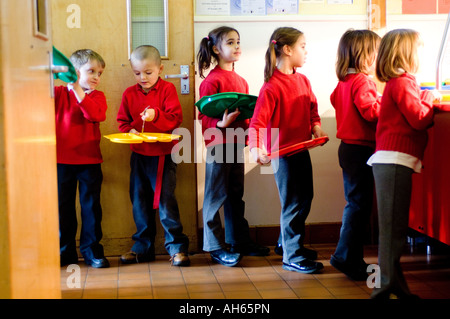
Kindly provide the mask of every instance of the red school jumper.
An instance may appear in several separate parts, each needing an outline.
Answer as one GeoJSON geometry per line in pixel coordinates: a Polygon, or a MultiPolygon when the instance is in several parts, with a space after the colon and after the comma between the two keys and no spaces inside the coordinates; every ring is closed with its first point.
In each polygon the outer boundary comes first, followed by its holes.
{"type": "Polygon", "coordinates": [[[381,102],[381,106],[376,135],[376,151],[395,151],[408,154],[422,160],[427,142],[428,137],[426,129],[432,125],[434,113],[433,110],[433,97],[432,93],[426,90],[421,92],[414,76],[408,73],[404,73],[398,77],[390,79],[386,84],[381,102]]]}
{"type": "MultiPolygon", "coordinates": [[[[234,71],[226,71],[217,65],[202,82],[200,85],[199,91],[200,97],[213,95],[219,93],[232,92],[248,94],[249,90],[248,84],[245,79],[240,76],[234,71]]],[[[226,128],[218,128],[216,123],[222,119],[209,117],[199,112],[198,116],[198,120],[200,120],[202,125],[202,132],[205,138],[205,143],[206,147],[226,143],[226,128]],[[210,138],[204,134],[207,129],[221,130],[216,134],[212,133],[210,138]],[[222,140],[218,139],[219,136],[223,136],[222,140]]],[[[247,130],[249,124],[249,120],[242,121],[235,121],[227,128],[243,128],[244,131],[247,130]]]]}
{"type": "Polygon", "coordinates": [[[362,73],[356,73],[354,74],[349,74],[345,77],[344,81],[340,81],[331,95],[330,100],[336,111],[337,132],[336,137],[348,144],[355,144],[375,147],[376,125],[380,110],[381,96],[378,96],[376,85],[374,81],[366,74],[362,73]]]}
{"type": "Polygon", "coordinates": [[[312,128],[316,125],[321,125],[320,117],[318,113],[317,100],[311,88],[310,82],[305,75],[298,73],[294,70],[294,74],[285,74],[276,69],[268,82],[264,83],[260,91],[255,108],[255,111],[250,123],[249,138],[249,145],[251,150],[254,147],[262,148],[264,138],[263,129],[267,129],[267,135],[265,139],[265,144],[267,148],[267,152],[271,153],[292,145],[309,140],[312,138],[312,128]],[[271,129],[278,129],[280,133],[276,136],[271,136],[271,129]]]}
{"type": "MultiPolygon", "coordinates": [[[[128,133],[133,128],[141,133],[143,122],[140,115],[147,106],[155,110],[155,117],[153,121],[144,123],[144,131],[154,133],[170,133],[181,125],[182,121],[182,109],[180,104],[175,86],[171,83],[163,80],[160,77],[157,82],[146,94],[139,84],[134,85],[126,89],[123,95],[121,104],[118,113],[117,118],[120,132],[128,133]]],[[[154,210],[159,207],[159,198],[160,194],[165,155],[170,154],[177,141],[168,142],[145,143],[135,144],[129,144],[132,151],[145,156],[159,156],[156,187],[155,188],[154,210]]]]}
{"type": "Polygon", "coordinates": [[[64,164],[98,164],[103,162],[100,146],[101,135],[99,126],[106,118],[107,103],[104,93],[100,91],[94,90],[87,94],[81,103],[79,103],[73,91],[69,91],[67,87],[63,86],[59,86],[55,88],[55,108],[56,130],[57,154],[57,163],[64,164]]]}

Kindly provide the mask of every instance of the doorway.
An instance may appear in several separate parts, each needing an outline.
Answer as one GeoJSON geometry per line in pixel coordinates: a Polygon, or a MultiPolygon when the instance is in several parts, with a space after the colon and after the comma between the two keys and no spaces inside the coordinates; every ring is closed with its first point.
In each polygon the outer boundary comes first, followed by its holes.
{"type": "MultiPolygon", "coordinates": [[[[100,126],[102,135],[117,133],[119,128],[116,119],[123,92],[128,87],[136,84],[129,63],[128,13],[127,0],[118,1],[100,0],[81,0],[76,2],[77,7],[72,7],[74,0],[59,0],[52,2],[53,41],[56,48],[68,56],[77,49],[89,48],[99,53],[104,58],[106,65],[98,90],[105,92],[108,106],[107,119],[100,126]]],[[[104,138],[101,142],[101,148],[104,161],[102,167],[104,178],[101,197],[103,212],[102,228],[104,233],[102,243],[105,249],[105,254],[110,256],[123,254],[130,249],[133,243],[131,236],[136,230],[133,219],[129,194],[130,150],[128,145],[112,143],[104,138]]],[[[176,86],[183,111],[183,122],[181,126],[193,135],[194,107],[194,90],[191,89],[189,94],[182,94],[180,78],[165,79],[165,75],[180,74],[180,65],[189,65],[189,83],[192,89],[194,79],[193,61],[194,57],[193,40],[193,1],[170,0],[168,8],[168,58],[163,60],[164,70],[161,76],[164,80],[170,81],[176,86]]],[[[177,186],[176,191],[184,233],[190,238],[190,251],[196,251],[198,246],[197,225],[196,166],[192,161],[179,163],[177,171],[177,186]]],[[[159,224],[159,218],[156,218],[157,224],[156,254],[165,254],[163,229],[159,224]]]]}

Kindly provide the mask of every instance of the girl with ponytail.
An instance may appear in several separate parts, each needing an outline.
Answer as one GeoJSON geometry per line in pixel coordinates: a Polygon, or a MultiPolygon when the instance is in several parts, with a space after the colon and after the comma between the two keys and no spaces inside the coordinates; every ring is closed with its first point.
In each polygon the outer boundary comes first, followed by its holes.
{"type": "MultiPolygon", "coordinates": [[[[226,109],[222,118],[215,118],[209,117],[199,112],[198,118],[201,122],[203,135],[207,149],[205,176],[205,189],[203,207],[203,223],[204,227],[203,240],[203,250],[209,252],[213,261],[226,266],[236,266],[241,259],[243,255],[264,256],[269,254],[270,250],[253,242],[250,238],[248,221],[244,218],[245,204],[242,199],[244,192],[244,155],[245,139],[235,139],[233,133],[231,139],[227,140],[227,131],[238,129],[244,131],[248,129],[249,120],[235,120],[240,113],[238,109],[230,113],[226,109]],[[224,205],[225,233],[223,237],[219,209],[224,205]],[[226,249],[226,243],[231,246],[230,250],[226,249]]],[[[234,71],[234,63],[238,61],[241,55],[240,42],[240,36],[237,30],[226,26],[222,26],[211,31],[201,41],[197,57],[198,66],[200,77],[204,78],[199,89],[200,97],[213,95],[226,92],[249,93],[248,82],[234,71]],[[213,66],[214,67],[205,78],[204,72],[213,66]]]]}
{"type": "MultiPolygon", "coordinates": [[[[321,128],[321,120],[318,113],[317,100],[311,88],[309,80],[302,74],[298,73],[297,69],[305,64],[307,54],[304,33],[292,27],[283,27],[275,30],[271,36],[266,54],[266,63],[264,73],[265,82],[261,88],[250,125],[249,136],[249,147],[255,161],[261,164],[268,163],[267,152],[274,152],[280,149],[302,142],[327,135],[321,128]],[[270,136],[264,132],[270,127],[270,136]],[[278,134],[274,134],[274,129],[278,130],[278,134]]],[[[273,159],[272,164],[282,207],[280,219],[280,234],[279,245],[283,252],[283,269],[304,273],[313,273],[323,269],[323,263],[313,261],[318,257],[315,251],[305,248],[303,244],[305,235],[305,221],[309,213],[313,196],[313,188],[312,167],[309,152],[305,151],[295,154],[273,159]]]]}

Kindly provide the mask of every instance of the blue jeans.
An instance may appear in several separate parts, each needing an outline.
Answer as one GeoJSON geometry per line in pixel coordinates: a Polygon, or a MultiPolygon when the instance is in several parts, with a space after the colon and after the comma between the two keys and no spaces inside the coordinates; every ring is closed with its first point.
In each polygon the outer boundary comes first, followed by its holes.
{"type": "Polygon", "coordinates": [[[272,160],[272,162],[276,183],[278,188],[281,205],[280,226],[281,238],[283,250],[283,263],[289,263],[300,262],[306,258],[301,255],[305,234],[305,221],[309,214],[313,197],[313,183],[312,166],[308,150],[292,155],[272,160]]]}
{"type": "Polygon", "coordinates": [[[351,265],[356,267],[361,265],[363,261],[363,252],[364,236],[367,230],[372,209],[374,190],[374,180],[371,166],[367,165],[368,160],[374,151],[373,147],[349,144],[341,142],[338,152],[339,162],[343,172],[345,198],[347,202],[343,212],[342,223],[340,234],[340,238],[335,251],[334,257],[338,262],[351,265]]]}
{"type": "Polygon", "coordinates": [[[241,244],[245,245],[250,242],[249,229],[248,223],[244,216],[245,208],[245,203],[242,199],[244,192],[244,145],[238,144],[223,144],[214,146],[208,148],[205,173],[205,190],[203,208],[203,251],[213,251],[219,249],[224,248],[222,225],[220,218],[219,209],[224,205],[225,233],[225,242],[232,245],[241,244]]]}
{"type": "MultiPolygon", "coordinates": [[[[159,156],[146,156],[132,152],[130,163],[131,168],[130,179],[130,196],[133,207],[133,215],[137,230],[132,239],[136,241],[132,248],[133,252],[149,256],[153,255],[155,251],[155,246],[156,226],[155,217],[156,211],[153,207],[154,191],[156,183],[159,156]]],[[[180,252],[187,253],[189,241],[187,236],[183,232],[183,228],[180,219],[177,201],[175,196],[176,180],[176,169],[177,165],[173,162],[170,154],[165,156],[165,160],[159,208],[160,221],[165,233],[165,247],[167,251],[171,256],[180,252]]]]}
{"type": "Polygon", "coordinates": [[[101,258],[104,256],[103,247],[100,243],[102,236],[101,222],[102,218],[102,210],[100,202],[100,194],[103,177],[101,168],[101,164],[73,165],[71,164],[57,164],[58,190],[59,217],[60,233],[60,251],[61,259],[76,260],[77,258],[75,237],[77,232],[77,225],[76,208],[75,203],[76,199],[77,185],[79,188],[79,195],[81,210],[81,219],[82,223],[80,237],[80,251],[85,260],[90,260],[93,258],[101,258]]]}

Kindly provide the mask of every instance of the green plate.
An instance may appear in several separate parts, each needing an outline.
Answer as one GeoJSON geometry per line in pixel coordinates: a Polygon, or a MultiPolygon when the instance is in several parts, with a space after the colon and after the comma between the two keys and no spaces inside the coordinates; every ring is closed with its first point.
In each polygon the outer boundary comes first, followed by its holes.
{"type": "Polygon", "coordinates": [[[77,81],[77,74],[75,69],[70,60],[54,47],[53,48],[53,63],[54,65],[63,66],[67,66],[68,68],[68,72],[54,73],[54,77],[55,79],[59,79],[67,83],[73,83],[77,81]]]}
{"type": "Polygon", "coordinates": [[[242,93],[226,92],[203,97],[195,104],[200,112],[210,117],[217,118],[222,118],[225,110],[228,109],[228,113],[235,111],[237,107],[241,113],[236,119],[238,121],[247,119],[252,118],[257,98],[257,96],[242,93]]]}

